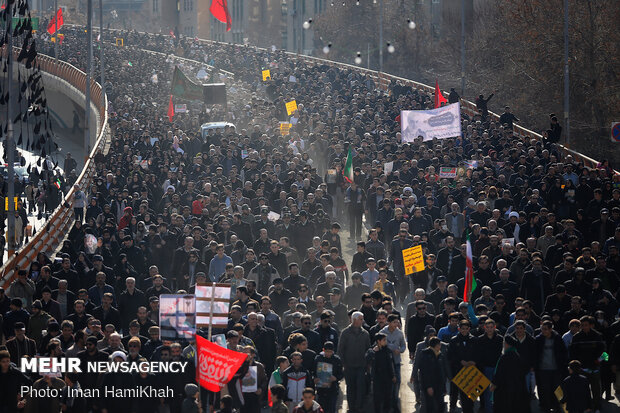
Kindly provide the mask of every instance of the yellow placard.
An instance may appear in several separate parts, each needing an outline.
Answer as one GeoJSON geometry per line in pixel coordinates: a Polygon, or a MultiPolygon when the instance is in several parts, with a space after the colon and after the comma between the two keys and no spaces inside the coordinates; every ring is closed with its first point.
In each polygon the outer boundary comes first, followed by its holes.
{"type": "Polygon", "coordinates": [[[425,268],[422,246],[418,245],[404,250],[402,252],[405,271],[405,275],[410,275],[424,270],[425,268]]]}
{"type": "Polygon", "coordinates": [[[462,368],[452,380],[453,383],[466,394],[467,394],[470,399],[474,401],[478,399],[481,394],[486,390],[490,383],[489,379],[478,369],[474,366],[468,366],[462,368]]]}
{"type": "Polygon", "coordinates": [[[280,132],[282,136],[286,136],[290,134],[291,123],[287,122],[280,122],[280,132]]]}
{"type": "Polygon", "coordinates": [[[122,38],[115,38],[115,42],[116,46],[120,46],[120,47],[124,46],[124,39],[122,38]]]}
{"type": "MultiPolygon", "coordinates": [[[[5,197],[5,211],[8,211],[9,209],[9,204],[8,202],[9,198],[7,197],[5,197]]],[[[18,208],[18,197],[14,197],[15,210],[19,209],[18,208]]]]}
{"type": "MultiPolygon", "coordinates": [[[[563,393],[563,389],[559,386],[555,389],[554,393],[558,401],[562,400],[564,397],[563,393]]],[[[566,407],[566,403],[562,403],[561,406],[561,407],[564,413],[568,413],[566,407]]]]}
{"type": "Polygon", "coordinates": [[[297,105],[296,100],[292,100],[292,101],[286,103],[286,107],[287,113],[289,116],[294,113],[297,109],[297,105]]]}
{"type": "Polygon", "coordinates": [[[262,70],[262,80],[264,81],[269,80],[271,79],[270,70],[268,69],[266,70],[262,70]]]}

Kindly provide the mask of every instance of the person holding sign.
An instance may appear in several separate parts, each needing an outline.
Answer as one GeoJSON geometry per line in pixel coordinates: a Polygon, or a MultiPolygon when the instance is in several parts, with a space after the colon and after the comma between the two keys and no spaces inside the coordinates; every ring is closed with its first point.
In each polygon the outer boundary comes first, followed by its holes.
{"type": "Polygon", "coordinates": [[[388,263],[388,268],[390,264],[394,266],[393,267],[397,282],[396,283],[398,298],[403,304],[409,291],[409,282],[405,274],[403,251],[413,246],[413,241],[408,237],[408,233],[406,229],[400,229],[399,231],[398,238],[392,241],[391,242],[390,259],[388,263]]]}
{"type": "Polygon", "coordinates": [[[337,409],[337,401],[339,389],[339,383],[344,376],[342,362],[339,356],[334,353],[335,347],[334,342],[328,341],[323,344],[323,352],[316,356],[314,363],[314,370],[317,376],[314,380],[317,391],[319,404],[323,407],[325,413],[336,413],[337,409]]]}
{"type": "MultiPolygon", "coordinates": [[[[475,366],[474,338],[471,333],[471,322],[468,320],[461,320],[459,323],[459,334],[450,339],[448,350],[448,358],[452,374],[456,375],[461,369],[466,367],[475,366]]],[[[452,382],[450,382],[450,412],[455,408],[459,396],[461,401],[461,405],[463,413],[473,413],[474,402],[452,382]]]]}

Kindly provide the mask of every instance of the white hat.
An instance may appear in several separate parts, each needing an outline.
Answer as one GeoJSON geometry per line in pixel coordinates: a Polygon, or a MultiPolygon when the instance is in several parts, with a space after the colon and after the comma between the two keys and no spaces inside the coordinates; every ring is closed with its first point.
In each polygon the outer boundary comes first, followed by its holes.
{"type": "Polygon", "coordinates": [[[519,218],[519,213],[515,211],[512,211],[511,213],[510,211],[509,218],[514,217],[519,218]]]}
{"type": "Polygon", "coordinates": [[[413,191],[411,187],[408,186],[404,188],[403,191],[404,192],[408,191],[413,193],[413,191]]]}
{"type": "Polygon", "coordinates": [[[125,361],[128,360],[126,354],[122,351],[115,351],[109,357],[111,361],[114,361],[115,358],[118,357],[122,358],[124,362],[125,361]]]}

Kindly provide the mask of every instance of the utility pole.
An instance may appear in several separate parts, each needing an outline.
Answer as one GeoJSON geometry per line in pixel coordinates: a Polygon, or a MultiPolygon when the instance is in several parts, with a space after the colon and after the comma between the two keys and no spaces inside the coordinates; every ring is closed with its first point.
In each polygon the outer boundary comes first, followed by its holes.
{"type": "Polygon", "coordinates": [[[90,107],[91,99],[90,88],[92,80],[92,59],[93,55],[92,50],[92,19],[93,7],[92,0],[87,0],[87,60],[86,77],[85,100],[85,116],[84,139],[85,158],[88,158],[90,150],[90,107]]]}
{"type": "Polygon", "coordinates": [[[566,134],[566,146],[570,148],[570,109],[569,104],[570,100],[569,81],[569,9],[569,0],[564,0],[564,118],[566,134]]]}
{"type": "Polygon", "coordinates": [[[6,1],[6,7],[8,43],[7,53],[8,75],[8,84],[7,115],[7,136],[6,141],[8,182],[7,183],[8,211],[8,231],[7,235],[8,241],[8,258],[12,257],[15,252],[16,246],[15,209],[14,196],[15,198],[14,175],[14,166],[15,158],[13,114],[13,106],[11,101],[13,93],[10,92],[14,89],[13,80],[13,68],[14,64],[13,53],[13,38],[12,19],[13,15],[12,0],[6,1]]]}
{"type": "Polygon", "coordinates": [[[106,92],[105,85],[105,77],[104,54],[104,39],[103,16],[103,0],[99,0],[100,24],[100,39],[99,43],[100,49],[100,61],[101,83],[102,93],[101,100],[102,98],[101,105],[103,108],[105,105],[105,96],[106,92]]]}
{"type": "Polygon", "coordinates": [[[384,46],[383,35],[383,31],[384,9],[384,0],[380,0],[379,26],[379,32],[380,30],[379,37],[379,61],[380,59],[379,66],[379,72],[382,73],[383,71],[383,50],[384,46]]]}
{"type": "Polygon", "coordinates": [[[465,39],[465,0],[461,0],[461,97],[464,97],[465,91],[465,86],[466,62],[465,39]]]}

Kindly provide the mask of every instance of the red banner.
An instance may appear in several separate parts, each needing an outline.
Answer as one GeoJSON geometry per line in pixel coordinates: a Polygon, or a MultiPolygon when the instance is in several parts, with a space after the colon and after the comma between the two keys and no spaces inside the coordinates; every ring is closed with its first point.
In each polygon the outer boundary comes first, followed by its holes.
{"type": "Polygon", "coordinates": [[[200,385],[209,391],[218,392],[229,382],[247,358],[247,354],[226,349],[196,334],[197,354],[198,365],[197,374],[200,385]]]}

